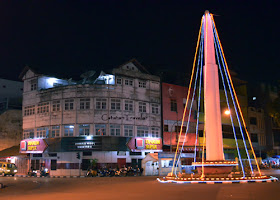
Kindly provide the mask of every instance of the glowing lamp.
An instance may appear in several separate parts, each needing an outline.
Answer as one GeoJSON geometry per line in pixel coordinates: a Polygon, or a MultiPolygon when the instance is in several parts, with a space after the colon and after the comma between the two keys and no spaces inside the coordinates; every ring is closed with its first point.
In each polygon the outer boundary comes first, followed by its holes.
{"type": "Polygon", "coordinates": [[[225,112],[223,112],[227,115],[230,115],[230,110],[225,110],[225,112]]]}

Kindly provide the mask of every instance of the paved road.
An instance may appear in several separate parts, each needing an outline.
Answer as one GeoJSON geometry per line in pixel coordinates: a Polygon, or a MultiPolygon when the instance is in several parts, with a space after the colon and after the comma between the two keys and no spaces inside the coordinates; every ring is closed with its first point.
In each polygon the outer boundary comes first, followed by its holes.
{"type": "MultiPolygon", "coordinates": [[[[0,190],[0,199],[15,200],[37,200],[52,199],[69,200],[73,199],[77,200],[82,199],[109,200],[127,200],[125,199],[140,200],[172,200],[190,199],[194,200],[198,199],[209,200],[213,199],[224,200],[234,199],[255,200],[265,200],[269,199],[276,200],[280,200],[280,182],[270,183],[228,184],[217,184],[213,185],[199,184],[174,184],[170,183],[166,184],[156,182],[156,177],[105,177],[83,178],[62,178],[58,179],[52,178],[29,178],[7,177],[0,177],[0,182],[4,183],[7,187],[0,190]]],[[[270,172],[268,171],[264,172],[267,174],[272,174],[280,179],[280,170],[274,170],[270,172]]]]}

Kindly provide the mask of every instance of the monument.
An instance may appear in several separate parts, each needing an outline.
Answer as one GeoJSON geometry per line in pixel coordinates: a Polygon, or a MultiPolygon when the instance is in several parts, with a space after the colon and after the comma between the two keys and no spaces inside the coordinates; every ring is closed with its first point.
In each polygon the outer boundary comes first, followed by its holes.
{"type": "MultiPolygon", "coordinates": [[[[193,75],[195,70],[196,56],[200,45],[200,53],[198,57],[203,59],[197,62],[202,66],[198,67],[197,66],[195,82],[196,82],[200,70],[200,83],[202,79],[202,71],[203,73],[204,107],[204,137],[202,157],[202,162],[193,162],[192,166],[196,168],[198,173],[194,174],[185,174],[180,172],[176,173],[177,166],[180,161],[180,157],[183,149],[184,142],[180,150],[179,143],[182,133],[183,119],[182,122],[181,129],[175,155],[174,158],[172,171],[165,177],[156,179],[160,182],[187,183],[207,183],[236,182],[240,183],[249,182],[268,182],[277,181],[278,179],[274,177],[262,176],[256,158],[249,135],[247,131],[245,122],[233,85],[225,59],[218,35],[213,18],[209,11],[205,11],[202,20],[198,40],[193,68],[186,105],[188,104],[188,99],[190,95],[190,89],[192,86],[193,75]],[[233,128],[234,137],[238,154],[239,161],[233,161],[225,160],[223,146],[223,141],[221,117],[220,101],[219,78],[218,69],[221,75],[228,107],[229,109],[230,106],[226,92],[226,88],[224,82],[224,76],[226,77],[232,100],[232,101],[241,132],[251,172],[245,172],[240,153],[233,121],[231,113],[230,116],[233,128]],[[243,125],[247,134],[247,138],[257,166],[258,172],[254,173],[250,156],[246,144],[245,137],[242,130],[240,117],[242,119],[243,125]],[[239,165],[239,162],[243,173],[239,172],[233,172],[233,167],[239,165]],[[204,146],[206,143],[206,159],[204,162],[204,146]],[[219,61],[217,66],[216,57],[219,61]],[[220,60],[222,59],[222,66],[220,60]],[[223,66],[224,71],[221,70],[223,66]]],[[[199,96],[200,98],[201,84],[199,84],[199,96]]],[[[185,107],[183,118],[185,117],[187,107],[185,107]]],[[[186,138],[188,131],[188,127],[184,137],[186,138]]],[[[188,121],[190,118],[191,108],[190,108],[188,121]]],[[[195,94],[194,92],[191,98],[194,98],[195,94]]],[[[198,116],[196,120],[200,120],[198,116]]],[[[196,130],[197,135],[198,130],[196,130]]]]}

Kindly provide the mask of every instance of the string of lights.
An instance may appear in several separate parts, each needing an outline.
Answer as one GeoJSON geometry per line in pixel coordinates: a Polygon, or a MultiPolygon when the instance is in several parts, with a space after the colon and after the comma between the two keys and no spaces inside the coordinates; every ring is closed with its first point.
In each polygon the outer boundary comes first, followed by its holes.
{"type": "MultiPolygon", "coordinates": [[[[195,143],[194,158],[194,162],[196,162],[196,154],[198,134],[198,129],[199,121],[200,111],[201,95],[202,80],[203,70],[203,52],[201,52],[201,56],[200,69],[200,75],[199,84],[198,101],[198,106],[196,120],[197,118],[196,125],[196,136],[195,143]]],[[[202,41],[201,43],[202,47],[201,45],[202,50],[204,47],[204,33],[202,29],[201,40],[202,41]]]]}
{"type": "MultiPolygon", "coordinates": [[[[225,63],[223,59],[221,59],[223,64],[228,85],[229,85],[229,89],[231,96],[234,107],[238,122],[241,134],[245,149],[249,164],[252,174],[254,173],[253,170],[251,162],[249,153],[247,147],[247,146],[243,132],[242,125],[239,117],[239,113],[236,106],[236,98],[234,98],[233,91],[233,85],[230,85],[229,78],[230,74],[228,73],[225,72],[227,72],[225,68],[225,63]]],[[[217,31],[214,27],[214,38],[217,39],[217,31]]],[[[221,45],[218,41],[218,45],[220,55],[221,57],[221,45]]],[[[242,163],[242,160],[239,161],[242,163]]],[[[213,18],[212,19],[213,21],[213,18]]]]}
{"type": "MultiPolygon", "coordinates": [[[[219,69],[221,76],[224,89],[227,105],[228,109],[231,110],[230,108],[229,101],[228,97],[227,90],[224,79],[224,73],[227,73],[222,71],[220,60],[219,58],[221,58],[218,53],[217,46],[217,41],[215,36],[214,38],[215,50],[216,52],[218,64],[219,69]]],[[[238,152],[238,156],[242,170],[243,173],[243,177],[245,177],[245,173],[240,152],[237,138],[236,133],[232,116],[232,114],[230,111],[230,118],[235,140],[237,152],[238,152]]],[[[214,31],[214,35],[216,36],[215,33],[215,29],[214,31]]]]}
{"type": "MultiPolygon", "coordinates": [[[[176,170],[178,166],[179,161],[180,161],[184,145],[185,145],[186,140],[188,131],[189,131],[189,124],[191,116],[193,104],[195,97],[195,93],[197,86],[197,81],[199,72],[199,68],[197,68],[196,73],[194,85],[194,89],[193,89],[191,102],[189,111],[188,115],[187,122],[186,130],[184,138],[180,151],[179,155],[177,159],[175,171],[175,175],[176,174],[176,170]]],[[[200,63],[201,57],[202,52],[203,54],[203,50],[201,47],[199,53],[198,58],[198,62],[196,63],[200,63]]],[[[186,109],[188,105],[186,103],[185,107],[186,109]]],[[[202,46],[202,44],[201,46],[202,40],[200,43],[200,47],[202,46]]]]}
{"type": "MultiPolygon", "coordinates": [[[[193,75],[194,75],[196,59],[199,45],[201,32],[202,26],[202,21],[201,19],[201,23],[199,31],[197,43],[196,48],[194,59],[192,71],[191,78],[189,85],[187,96],[186,103],[186,105],[188,105],[189,98],[191,86],[192,86],[193,75]]],[[[185,106],[183,115],[182,122],[180,130],[179,139],[177,144],[176,151],[174,156],[172,169],[171,174],[172,175],[173,175],[175,163],[178,151],[179,143],[181,137],[183,124],[184,122],[185,115],[187,108],[187,106],[186,106],[185,106]]]]}
{"type": "MultiPolygon", "coordinates": [[[[254,160],[255,158],[256,165],[258,169],[259,174],[261,177],[261,173],[259,165],[257,161],[256,157],[252,144],[249,134],[247,130],[246,124],[242,113],[241,110],[239,102],[237,98],[237,96],[235,90],[233,86],[233,83],[230,75],[229,77],[231,85],[233,88],[234,95],[237,100],[238,109],[239,109],[241,116],[242,121],[245,129],[245,131],[247,135],[248,140],[253,154],[254,160]]],[[[225,62],[226,69],[229,75],[229,71],[227,63],[225,57],[224,52],[222,46],[221,47],[221,51],[224,59],[223,59],[225,62]]],[[[213,21],[213,16],[211,15],[212,20],[215,28],[217,30],[216,27],[214,19],[213,21]]],[[[217,33],[217,38],[220,44],[221,44],[219,37],[218,32],[217,33]]]]}

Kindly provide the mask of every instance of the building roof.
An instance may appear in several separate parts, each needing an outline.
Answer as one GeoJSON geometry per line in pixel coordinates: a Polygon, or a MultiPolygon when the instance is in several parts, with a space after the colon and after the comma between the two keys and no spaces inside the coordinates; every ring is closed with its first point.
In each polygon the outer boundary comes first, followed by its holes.
{"type": "Polygon", "coordinates": [[[120,65],[119,68],[120,68],[125,65],[129,63],[133,63],[140,71],[148,74],[152,74],[142,65],[134,58],[125,63],[120,65]]]}
{"type": "Polygon", "coordinates": [[[157,162],[158,160],[158,153],[151,153],[147,154],[145,158],[142,160],[142,164],[143,164],[149,161],[157,162]]]}
{"type": "Polygon", "coordinates": [[[55,77],[61,79],[68,79],[72,78],[73,80],[78,81],[83,80],[83,78],[82,76],[94,70],[96,72],[94,76],[96,78],[99,76],[102,71],[109,74],[112,73],[113,69],[118,68],[120,68],[125,65],[129,63],[133,63],[140,71],[147,74],[151,74],[148,70],[135,59],[132,59],[127,62],[123,64],[120,65],[120,66],[109,69],[96,69],[94,68],[83,73],[77,73],[71,74],[67,73],[64,71],[60,72],[61,70],[54,69],[52,68],[48,68],[46,72],[46,70],[42,71],[43,70],[35,67],[25,66],[21,73],[20,72],[19,79],[23,80],[22,79],[27,72],[29,70],[30,70],[34,73],[39,76],[44,75],[44,76],[55,77]]]}
{"type": "Polygon", "coordinates": [[[5,149],[1,151],[0,152],[0,157],[6,157],[17,156],[22,155],[26,155],[28,154],[24,154],[19,152],[20,148],[20,145],[16,145],[18,146],[13,146],[9,148],[5,149]]]}

